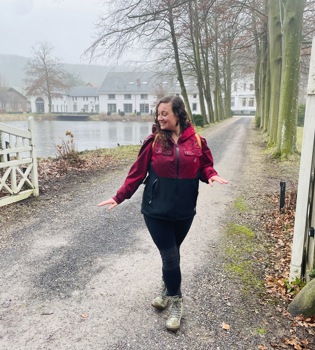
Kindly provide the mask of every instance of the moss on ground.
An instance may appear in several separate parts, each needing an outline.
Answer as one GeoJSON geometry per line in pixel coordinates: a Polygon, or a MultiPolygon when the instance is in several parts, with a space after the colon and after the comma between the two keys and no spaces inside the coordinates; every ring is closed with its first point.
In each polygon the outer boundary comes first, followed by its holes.
{"type": "Polygon", "coordinates": [[[225,251],[226,263],[225,267],[229,275],[239,280],[243,285],[243,290],[247,291],[253,288],[261,290],[263,287],[263,282],[260,276],[258,276],[255,266],[256,261],[253,257],[257,247],[254,240],[255,236],[254,232],[248,227],[230,222],[227,224],[226,229],[227,241],[225,251]]]}
{"type": "Polygon", "coordinates": [[[243,197],[239,197],[235,199],[234,205],[237,210],[242,212],[247,210],[248,209],[244,199],[243,197]]]}

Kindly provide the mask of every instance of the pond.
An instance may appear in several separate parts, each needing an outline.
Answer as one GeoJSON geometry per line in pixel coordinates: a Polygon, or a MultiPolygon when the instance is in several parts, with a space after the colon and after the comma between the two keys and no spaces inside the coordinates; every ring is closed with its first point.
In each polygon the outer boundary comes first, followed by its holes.
{"type": "MultiPolygon", "coordinates": [[[[141,121],[72,121],[50,120],[34,120],[34,132],[37,157],[52,157],[56,156],[56,146],[67,140],[66,131],[73,133],[75,146],[78,151],[91,150],[102,148],[113,148],[119,145],[139,145],[151,132],[153,122],[141,121]]],[[[25,130],[28,129],[28,121],[11,121],[3,123],[25,130]]]]}

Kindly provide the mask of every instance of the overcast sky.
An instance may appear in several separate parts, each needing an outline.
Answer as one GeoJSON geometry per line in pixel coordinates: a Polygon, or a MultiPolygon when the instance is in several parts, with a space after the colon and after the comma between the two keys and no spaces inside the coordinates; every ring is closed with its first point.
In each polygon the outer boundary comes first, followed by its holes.
{"type": "MultiPolygon", "coordinates": [[[[81,57],[83,53],[89,46],[96,31],[94,26],[101,12],[101,0],[0,0],[1,17],[0,22],[0,34],[1,40],[0,53],[7,54],[14,54],[27,57],[32,56],[32,48],[37,42],[44,41],[54,46],[54,56],[60,58],[65,63],[87,63],[87,57],[81,57]]],[[[91,62],[97,64],[106,64],[106,61],[101,62],[91,62]]]]}

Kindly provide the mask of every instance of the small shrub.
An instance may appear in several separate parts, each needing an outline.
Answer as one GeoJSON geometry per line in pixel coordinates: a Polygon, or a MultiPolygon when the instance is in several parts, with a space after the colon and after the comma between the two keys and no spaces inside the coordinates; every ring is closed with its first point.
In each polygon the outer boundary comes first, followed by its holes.
{"type": "Polygon", "coordinates": [[[107,113],[107,116],[111,116],[111,112],[109,110],[107,113]]]}
{"type": "Polygon", "coordinates": [[[69,131],[67,131],[65,135],[69,138],[66,140],[62,139],[61,144],[58,144],[55,146],[57,159],[64,160],[70,163],[77,163],[81,162],[78,151],[77,150],[74,141],[74,135],[69,131]]]}
{"type": "Polygon", "coordinates": [[[193,117],[194,125],[204,127],[204,119],[202,115],[198,114],[193,114],[193,117]]]}
{"type": "Polygon", "coordinates": [[[120,116],[124,116],[125,114],[125,112],[121,111],[120,114],[120,116]]]}

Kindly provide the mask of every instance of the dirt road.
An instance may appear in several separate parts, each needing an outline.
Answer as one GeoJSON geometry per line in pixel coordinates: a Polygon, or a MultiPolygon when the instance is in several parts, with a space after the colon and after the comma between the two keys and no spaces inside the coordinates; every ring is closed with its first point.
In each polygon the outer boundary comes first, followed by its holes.
{"type": "Polygon", "coordinates": [[[150,238],[144,225],[140,210],[142,187],[132,198],[110,212],[103,208],[95,207],[97,203],[113,195],[122,182],[128,169],[113,172],[95,174],[89,178],[79,178],[48,196],[18,204],[21,212],[1,228],[5,234],[6,240],[1,250],[0,265],[1,288],[0,301],[0,348],[4,350],[75,349],[95,350],[108,349],[210,349],[218,350],[255,349],[263,342],[257,331],[266,315],[257,316],[258,312],[237,288],[223,267],[224,253],[221,249],[222,228],[227,219],[227,209],[235,199],[242,184],[242,177],[247,143],[251,139],[252,117],[236,117],[211,127],[205,134],[215,159],[215,167],[221,176],[229,180],[230,184],[226,186],[215,184],[213,188],[201,183],[196,217],[191,230],[182,248],[182,266],[185,315],[181,329],[176,333],[166,332],[165,323],[167,312],[156,312],[149,304],[159,288],[161,265],[158,253],[150,238]],[[230,325],[229,332],[221,327],[223,322],[230,325]]]}

